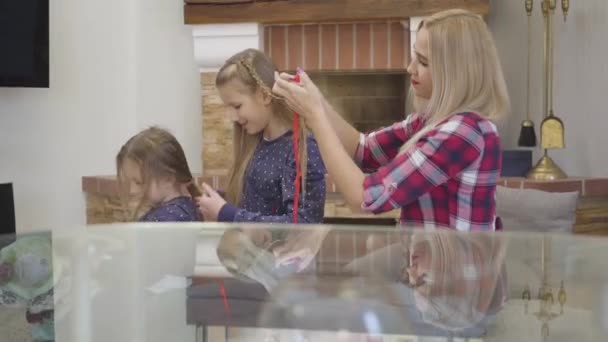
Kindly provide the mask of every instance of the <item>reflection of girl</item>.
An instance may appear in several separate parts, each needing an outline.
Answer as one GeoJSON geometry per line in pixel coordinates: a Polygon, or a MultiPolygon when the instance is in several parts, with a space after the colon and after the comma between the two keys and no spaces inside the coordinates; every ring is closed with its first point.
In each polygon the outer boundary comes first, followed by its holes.
{"type": "Polygon", "coordinates": [[[471,327],[482,321],[486,315],[494,313],[501,308],[506,298],[505,280],[503,266],[506,250],[506,241],[497,236],[468,234],[467,235],[442,232],[414,233],[409,244],[409,265],[403,268],[402,280],[414,289],[415,303],[425,322],[449,331],[461,330],[471,327]]]}
{"type": "Polygon", "coordinates": [[[325,237],[329,230],[324,227],[308,227],[308,229],[289,228],[289,232],[283,234],[283,229],[270,230],[259,227],[247,227],[245,228],[228,230],[224,232],[217,249],[217,254],[221,262],[230,272],[244,280],[254,280],[264,285],[267,290],[274,288],[278,283],[280,279],[286,277],[291,274],[315,270],[315,257],[325,237]],[[272,239],[273,232],[277,235],[284,235],[285,239],[272,239]]]}

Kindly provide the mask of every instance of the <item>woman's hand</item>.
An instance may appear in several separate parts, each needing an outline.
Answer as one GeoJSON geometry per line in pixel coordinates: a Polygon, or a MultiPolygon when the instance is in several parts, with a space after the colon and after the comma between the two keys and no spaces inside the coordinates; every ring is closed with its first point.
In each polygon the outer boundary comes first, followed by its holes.
{"type": "Polygon", "coordinates": [[[227,203],[221,195],[206,183],[202,184],[203,191],[203,195],[196,199],[197,204],[200,211],[206,221],[217,221],[219,213],[222,207],[227,203]]]}
{"type": "Polygon", "coordinates": [[[273,252],[275,254],[277,265],[282,265],[297,264],[298,271],[301,271],[308,267],[318,253],[326,236],[329,231],[329,228],[319,226],[321,227],[313,227],[309,229],[303,229],[299,231],[293,231],[288,234],[285,244],[274,249],[273,252]]]}
{"type": "Polygon", "coordinates": [[[308,126],[312,128],[317,121],[319,116],[325,115],[325,109],[323,103],[324,99],[321,93],[305,72],[299,72],[300,83],[293,82],[294,76],[284,73],[279,74],[275,71],[275,83],[272,90],[275,94],[284,98],[287,104],[303,118],[308,126]]]}

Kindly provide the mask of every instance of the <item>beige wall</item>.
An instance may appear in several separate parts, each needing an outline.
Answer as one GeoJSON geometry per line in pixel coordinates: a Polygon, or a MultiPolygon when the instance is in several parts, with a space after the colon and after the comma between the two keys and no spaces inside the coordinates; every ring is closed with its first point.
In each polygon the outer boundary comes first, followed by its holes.
{"type": "MultiPolygon", "coordinates": [[[[608,96],[607,86],[608,78],[608,0],[573,0],[567,22],[563,22],[560,9],[560,17],[556,18],[556,30],[554,108],[557,115],[565,122],[567,149],[551,152],[554,158],[570,176],[608,176],[608,155],[605,151],[608,144],[608,113],[604,101],[608,96]]],[[[513,109],[510,119],[501,126],[505,148],[512,148],[516,146],[521,120],[525,119],[525,108],[527,32],[527,19],[522,0],[491,0],[491,14],[489,18],[489,24],[495,36],[503,64],[512,101],[513,109]]],[[[542,19],[539,0],[535,0],[535,11],[533,19],[533,37],[532,97],[533,119],[538,126],[542,118],[541,110],[542,92],[542,19]]]]}

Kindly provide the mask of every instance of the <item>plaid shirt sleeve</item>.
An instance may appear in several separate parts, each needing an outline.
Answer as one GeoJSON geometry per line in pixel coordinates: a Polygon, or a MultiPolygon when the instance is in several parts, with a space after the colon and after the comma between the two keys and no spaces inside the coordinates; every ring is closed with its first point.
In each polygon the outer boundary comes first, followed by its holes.
{"type": "Polygon", "coordinates": [[[485,144],[483,134],[476,121],[460,116],[456,119],[452,119],[442,124],[424,136],[409,150],[398,156],[375,172],[366,176],[364,182],[364,201],[362,205],[363,210],[379,213],[388,211],[405,206],[413,202],[426,193],[462,172],[475,163],[480,156],[485,144]]]}
{"type": "Polygon", "coordinates": [[[402,145],[416,132],[416,128],[420,125],[421,120],[418,114],[411,114],[405,120],[366,135],[361,133],[359,143],[356,151],[354,160],[364,172],[372,172],[385,165],[397,155],[402,145]]]}

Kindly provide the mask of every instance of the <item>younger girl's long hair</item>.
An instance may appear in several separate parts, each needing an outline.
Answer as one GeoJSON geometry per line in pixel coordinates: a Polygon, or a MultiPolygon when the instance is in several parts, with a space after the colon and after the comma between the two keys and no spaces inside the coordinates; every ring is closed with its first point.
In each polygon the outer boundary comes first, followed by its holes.
{"type": "MultiPolygon", "coordinates": [[[[237,80],[244,84],[250,91],[252,95],[259,91],[271,98],[271,109],[273,115],[290,127],[293,125],[294,116],[293,112],[284,101],[276,97],[271,91],[274,84],[274,73],[278,70],[270,58],[260,51],[255,49],[247,49],[229,58],[217,74],[215,87],[219,88],[233,80],[237,80]]],[[[229,181],[226,193],[226,200],[237,205],[241,200],[245,176],[250,162],[258,144],[262,138],[262,133],[250,135],[236,122],[233,129],[233,147],[234,161],[229,173],[229,181]]],[[[302,118],[300,118],[299,127],[299,132],[292,132],[299,135],[299,156],[302,173],[302,194],[306,193],[307,153],[307,132],[302,118]]]]}
{"type": "Polygon", "coordinates": [[[136,219],[143,207],[149,205],[147,196],[151,182],[163,178],[175,179],[176,185],[181,186],[185,185],[192,198],[198,197],[202,194],[193,177],[183,150],[176,138],[166,130],[156,127],[152,127],[142,131],[128,140],[121,148],[116,157],[117,176],[124,204],[128,206],[129,186],[124,174],[125,161],[129,160],[137,165],[141,174],[141,178],[143,185],[143,193],[132,214],[132,219],[136,219]]]}
{"type": "Polygon", "coordinates": [[[474,112],[491,120],[497,120],[503,117],[510,109],[508,92],[494,40],[486,24],[480,16],[465,10],[454,9],[436,13],[422,22],[420,26],[428,31],[429,49],[429,58],[432,82],[432,93],[429,101],[418,99],[420,110],[425,117],[425,126],[403,145],[401,153],[412,147],[424,135],[435,128],[437,124],[451,115],[461,112],[474,112]]]}

